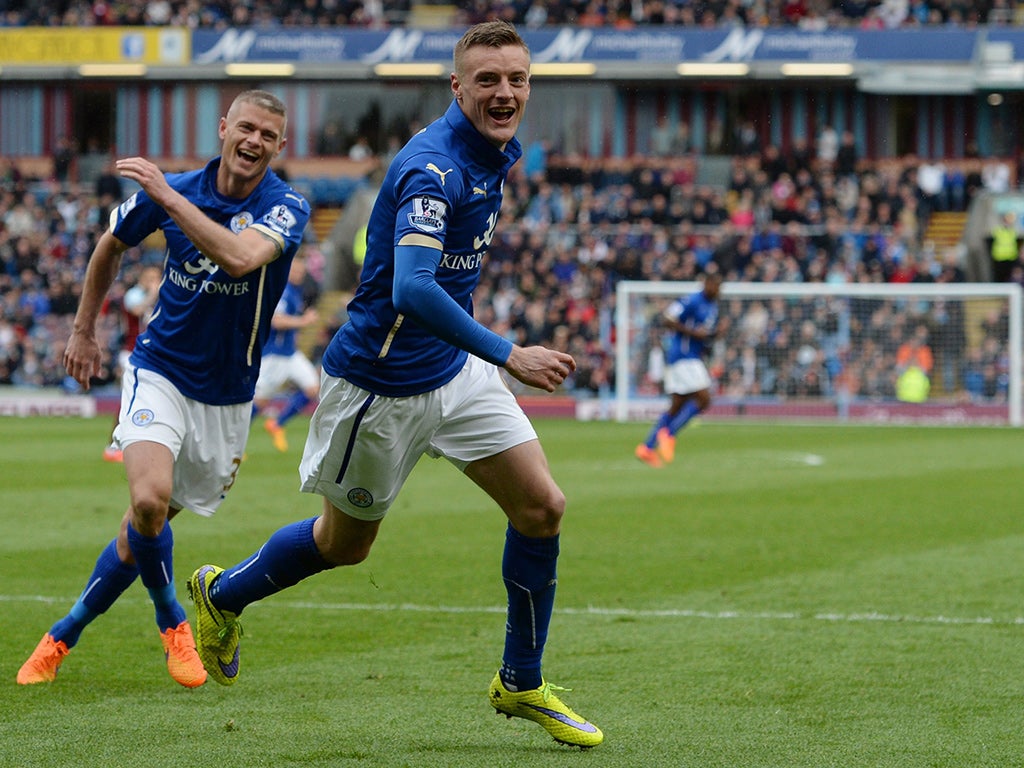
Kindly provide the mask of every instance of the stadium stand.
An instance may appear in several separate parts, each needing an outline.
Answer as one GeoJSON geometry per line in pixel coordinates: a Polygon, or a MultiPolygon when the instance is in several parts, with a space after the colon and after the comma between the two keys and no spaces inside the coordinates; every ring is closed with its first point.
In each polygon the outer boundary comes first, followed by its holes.
{"type": "MultiPolygon", "coordinates": [[[[728,280],[759,282],[955,282],[967,280],[956,246],[939,246],[925,237],[934,212],[963,210],[985,186],[978,161],[965,160],[961,171],[947,173],[937,194],[927,195],[919,183],[920,158],[861,162],[845,172],[810,155],[800,158],[770,148],[732,157],[728,183],[718,186],[696,183],[695,157],[614,159],[550,156],[544,175],[531,177],[518,165],[509,177],[500,235],[493,244],[476,300],[479,318],[520,343],[543,343],[570,351],[580,366],[565,388],[580,398],[606,396],[614,386],[613,297],[619,279],[692,281],[712,259],[724,269],[728,280]]],[[[106,215],[95,188],[23,175],[15,163],[1,163],[4,191],[0,197],[0,382],[38,388],[66,385],[60,362],[86,260],[106,215]]],[[[979,374],[1006,356],[987,343],[988,355],[958,383],[978,398],[1005,396],[1005,392],[979,374]]],[[[161,258],[159,244],[145,244],[126,253],[121,285],[131,285],[140,263],[161,258]]],[[[354,191],[372,184],[370,176],[338,183],[338,189],[311,194],[322,208],[334,208],[354,191]]],[[[115,290],[101,328],[112,365],[120,342],[115,290]]],[[[100,376],[97,385],[112,383],[112,366],[100,376]]],[[[336,296],[329,324],[343,311],[336,296]]],[[[872,380],[867,372],[846,372],[862,381],[872,380]]],[[[727,368],[721,386],[733,386],[727,368]]],[[[323,228],[310,239],[330,237],[323,228]]]]}
{"type": "Polygon", "coordinates": [[[542,0],[511,2],[492,0],[462,0],[446,3],[401,0],[394,2],[267,0],[239,3],[208,0],[125,0],[114,4],[101,0],[55,1],[11,0],[0,18],[1,26],[79,26],[98,25],[179,26],[194,29],[276,25],[298,27],[355,26],[378,28],[396,26],[461,26],[496,18],[531,27],[560,24],[625,29],[647,26],[780,26],[814,30],[855,27],[868,29],[926,26],[975,26],[979,24],[1009,24],[1018,21],[1016,4],[997,0],[934,0],[911,2],[856,0],[825,2],[818,0],[767,0],[752,3],[739,0],[684,2],[677,0],[542,0]]]}

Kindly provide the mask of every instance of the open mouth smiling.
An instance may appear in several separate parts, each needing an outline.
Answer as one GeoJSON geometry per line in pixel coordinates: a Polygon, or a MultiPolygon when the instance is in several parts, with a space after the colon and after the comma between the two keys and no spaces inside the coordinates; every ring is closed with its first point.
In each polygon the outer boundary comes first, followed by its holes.
{"type": "Polygon", "coordinates": [[[240,148],[236,153],[239,158],[248,163],[254,164],[258,163],[260,158],[259,154],[245,149],[240,148]]]}
{"type": "Polygon", "coordinates": [[[510,122],[513,118],[515,114],[515,109],[512,107],[499,106],[490,108],[488,111],[489,116],[496,122],[504,124],[510,122]]]}

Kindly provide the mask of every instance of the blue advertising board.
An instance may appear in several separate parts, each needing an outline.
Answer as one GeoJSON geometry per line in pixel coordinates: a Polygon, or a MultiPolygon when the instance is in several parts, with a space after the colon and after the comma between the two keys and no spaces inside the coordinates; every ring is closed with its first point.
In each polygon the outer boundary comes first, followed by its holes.
{"type": "MultiPolygon", "coordinates": [[[[970,63],[978,46],[988,33],[976,30],[934,29],[896,30],[832,30],[817,32],[781,29],[740,28],[705,30],[655,28],[620,30],[569,27],[522,30],[535,62],[639,62],[868,62],[919,62],[970,63]]],[[[448,62],[462,30],[420,30],[403,27],[389,30],[340,29],[277,29],[194,30],[192,34],[193,63],[238,62],[301,62],[327,64],[425,63],[448,62]]],[[[1024,32],[999,32],[999,39],[1012,43],[1016,52],[1024,59],[1024,32]]]]}

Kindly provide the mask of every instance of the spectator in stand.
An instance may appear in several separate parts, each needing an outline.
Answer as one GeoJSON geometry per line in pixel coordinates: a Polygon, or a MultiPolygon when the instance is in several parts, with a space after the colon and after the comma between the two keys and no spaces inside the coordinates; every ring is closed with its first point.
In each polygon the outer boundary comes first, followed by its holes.
{"type": "Polygon", "coordinates": [[[833,168],[838,158],[839,146],[839,136],[836,130],[830,124],[825,124],[822,128],[817,138],[815,148],[817,158],[823,169],[829,169],[833,168]]]}
{"type": "Polygon", "coordinates": [[[317,151],[320,156],[340,156],[345,154],[345,141],[342,129],[340,123],[335,120],[328,120],[323,126],[319,137],[317,141],[317,151]]]}
{"type": "Polygon", "coordinates": [[[933,212],[945,209],[944,201],[946,166],[941,160],[924,160],[917,168],[917,183],[920,195],[921,204],[919,212],[919,218],[926,222],[933,212]]]}
{"type": "Polygon", "coordinates": [[[852,177],[856,175],[858,168],[859,154],[857,149],[855,137],[853,132],[849,130],[843,130],[836,157],[836,173],[841,176],[848,177],[852,177]]]}
{"type": "Polygon", "coordinates": [[[120,176],[117,172],[114,158],[110,158],[95,182],[95,193],[99,207],[99,217],[101,221],[107,221],[111,207],[123,200],[123,184],[120,176]]]}
{"type": "MultiPolygon", "coordinates": [[[[848,0],[831,7],[822,7],[806,0],[766,0],[752,5],[738,0],[697,6],[672,2],[635,2],[626,0],[554,2],[531,0],[513,4],[496,0],[458,0],[455,26],[464,26],[497,17],[521,25],[635,28],[639,26],[717,26],[796,27],[811,29],[854,27],[883,28],[912,23],[916,26],[1007,24],[1013,16],[1005,0],[996,0],[994,8],[981,0],[970,0],[956,5],[888,0],[881,6],[860,0],[848,0]]],[[[166,0],[124,0],[118,3],[97,3],[92,6],[63,3],[57,12],[45,4],[24,2],[6,10],[3,22],[9,26],[59,25],[71,27],[99,25],[140,26],[176,26],[190,28],[238,27],[278,24],[294,27],[354,26],[378,28],[404,24],[410,13],[410,3],[308,2],[297,0],[273,3],[268,0],[230,6],[223,3],[177,3],[166,0]]]]}
{"type": "Polygon", "coordinates": [[[988,239],[992,271],[992,278],[994,282],[1009,282],[1011,278],[1013,269],[1019,261],[1021,246],[1016,214],[1007,211],[1001,218],[1000,222],[992,231],[988,239]]]}
{"type": "Polygon", "coordinates": [[[669,150],[670,156],[674,156],[689,155],[693,150],[693,146],[691,132],[689,123],[684,120],[678,121],[676,130],[671,140],[669,150]]]}
{"type": "Polygon", "coordinates": [[[928,327],[923,323],[916,326],[910,338],[898,348],[896,358],[897,372],[896,393],[897,399],[907,402],[923,403],[928,397],[930,390],[930,378],[934,363],[934,356],[928,342],[928,327]]]}
{"type": "Polygon", "coordinates": [[[1000,194],[1009,191],[1010,183],[1010,169],[1007,163],[995,159],[991,159],[982,166],[981,174],[983,187],[987,191],[994,194],[1000,194]]]}
{"type": "Polygon", "coordinates": [[[348,158],[355,161],[363,161],[371,158],[374,154],[368,139],[365,135],[360,134],[355,139],[348,151],[348,158]]]}
{"type": "Polygon", "coordinates": [[[53,169],[52,174],[55,181],[62,183],[71,180],[72,171],[76,157],[76,151],[74,139],[68,136],[61,136],[58,140],[54,150],[52,159],[53,169]]]}
{"type": "Polygon", "coordinates": [[[656,157],[666,157],[671,153],[672,149],[674,134],[668,118],[665,114],[658,117],[655,125],[651,131],[650,140],[650,153],[656,157]]]}

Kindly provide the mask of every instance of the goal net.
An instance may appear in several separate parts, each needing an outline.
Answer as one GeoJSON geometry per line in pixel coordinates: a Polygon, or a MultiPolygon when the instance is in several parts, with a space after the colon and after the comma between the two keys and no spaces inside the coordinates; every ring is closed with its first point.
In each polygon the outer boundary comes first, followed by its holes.
{"type": "MultiPolygon", "coordinates": [[[[726,282],[719,297],[720,328],[707,363],[713,379],[713,404],[707,415],[892,423],[942,423],[1021,424],[1022,287],[1014,284],[767,284],[726,282]]],[[[666,328],[659,321],[664,310],[673,299],[700,289],[700,283],[622,281],[617,285],[615,415],[618,420],[651,420],[664,410],[667,402],[661,388],[666,328]]]]}

